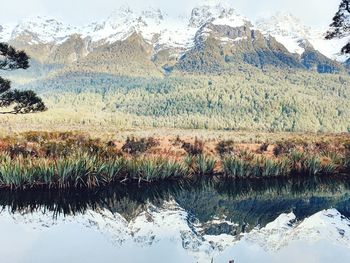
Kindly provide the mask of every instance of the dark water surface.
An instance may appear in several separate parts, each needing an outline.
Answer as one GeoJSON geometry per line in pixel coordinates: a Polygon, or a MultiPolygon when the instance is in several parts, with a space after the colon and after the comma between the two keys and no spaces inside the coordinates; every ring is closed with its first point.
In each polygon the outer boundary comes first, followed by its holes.
{"type": "Polygon", "coordinates": [[[350,217],[350,180],[342,178],[301,178],[278,180],[231,181],[177,182],[139,186],[115,186],[108,188],[93,190],[45,191],[31,190],[17,192],[0,190],[0,262],[168,262],[210,262],[222,249],[220,242],[206,242],[206,236],[216,237],[225,236],[225,243],[240,239],[241,234],[248,233],[256,227],[264,227],[284,213],[294,212],[297,220],[303,220],[322,210],[333,208],[338,210],[345,217],[350,217]]]}

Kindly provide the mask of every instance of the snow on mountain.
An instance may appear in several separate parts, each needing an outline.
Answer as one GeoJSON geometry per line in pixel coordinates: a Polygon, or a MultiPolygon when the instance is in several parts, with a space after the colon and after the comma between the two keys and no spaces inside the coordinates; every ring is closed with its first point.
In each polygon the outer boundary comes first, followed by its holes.
{"type": "Polygon", "coordinates": [[[219,4],[209,5],[209,4],[196,7],[192,10],[191,17],[189,22],[190,26],[199,28],[205,24],[210,22],[216,25],[226,25],[232,27],[239,27],[244,26],[247,21],[247,19],[241,15],[237,14],[235,10],[226,4],[218,3],[219,4]]]}
{"type": "Polygon", "coordinates": [[[91,25],[84,28],[83,36],[87,37],[91,37],[94,42],[102,40],[106,40],[111,43],[120,40],[124,40],[134,32],[142,33],[146,40],[151,41],[153,36],[151,35],[154,34],[159,33],[159,27],[163,18],[160,10],[148,10],[138,14],[131,10],[130,8],[126,7],[113,12],[106,20],[99,23],[94,23],[91,25]]]}
{"type": "Polygon", "coordinates": [[[317,213],[301,222],[297,222],[294,213],[287,214],[283,214],[273,222],[269,224],[264,228],[254,230],[245,237],[245,241],[259,245],[268,251],[277,251],[288,246],[293,242],[302,241],[306,241],[310,243],[319,241],[320,240],[327,240],[350,249],[350,220],[344,217],[335,209],[331,209],[317,213]]]}
{"type": "Polygon", "coordinates": [[[277,41],[281,43],[287,48],[289,52],[301,55],[305,52],[305,44],[311,44],[312,47],[329,58],[342,62],[347,61],[348,56],[340,53],[341,48],[350,40],[350,36],[338,39],[329,40],[325,39],[325,30],[312,28],[304,25],[301,20],[288,13],[279,13],[269,18],[259,19],[256,23],[256,27],[267,35],[275,37],[277,41]]]}
{"type": "MultiPolygon", "coordinates": [[[[21,41],[26,41],[30,44],[47,43],[61,44],[73,34],[80,35],[97,46],[104,44],[109,44],[126,39],[134,33],[141,35],[149,44],[153,45],[155,54],[160,50],[171,49],[176,56],[196,45],[198,36],[204,39],[215,31],[215,27],[226,26],[233,28],[248,26],[253,28],[248,19],[238,14],[230,5],[214,2],[194,7],[189,16],[172,17],[162,13],[159,9],[151,8],[139,12],[126,7],[114,11],[107,19],[84,26],[78,27],[63,24],[54,19],[43,17],[38,17],[22,20],[16,25],[0,25],[0,41],[7,41],[22,37],[21,41]]],[[[263,32],[267,38],[271,35],[279,42],[283,44],[291,53],[303,54],[306,47],[311,46],[328,57],[343,62],[350,57],[340,53],[341,48],[350,41],[350,35],[344,36],[330,40],[325,39],[324,30],[316,30],[304,25],[300,20],[289,14],[279,13],[270,18],[258,20],[255,28],[263,32]]],[[[231,38],[223,33],[214,36],[223,43],[235,43],[243,38],[231,38]]]]}
{"type": "Polygon", "coordinates": [[[239,15],[235,10],[228,5],[220,3],[219,4],[198,6],[192,10],[191,17],[189,21],[189,25],[193,27],[197,28],[194,38],[193,42],[198,44],[204,40],[211,36],[225,44],[228,43],[234,44],[236,42],[244,39],[244,37],[231,36],[226,29],[218,29],[218,27],[225,27],[238,28],[246,26],[252,27],[249,20],[243,16],[239,15]]]}
{"type": "Polygon", "coordinates": [[[0,41],[5,42],[9,41],[11,39],[12,29],[15,26],[11,25],[0,25],[0,41]]]}
{"type": "Polygon", "coordinates": [[[190,18],[186,16],[171,17],[157,9],[152,8],[139,12],[134,11],[127,7],[122,8],[113,12],[106,20],[99,22],[95,22],[89,25],[80,27],[75,27],[44,17],[38,17],[27,19],[22,21],[13,28],[7,27],[0,32],[0,39],[4,41],[8,41],[22,35],[31,35],[32,38],[29,44],[58,42],[59,43],[63,41],[70,35],[75,34],[79,34],[84,38],[91,38],[92,42],[109,43],[124,40],[134,33],[140,34],[148,42],[154,45],[155,50],[170,48],[187,49],[193,46],[196,33],[201,27],[207,23],[211,23],[215,25],[226,25],[232,27],[239,27],[244,25],[248,20],[244,17],[237,14],[233,8],[223,4],[207,4],[193,8],[190,18]]]}
{"type": "Polygon", "coordinates": [[[341,53],[341,49],[348,43],[350,42],[350,35],[346,37],[330,39],[325,39],[325,38],[324,34],[318,34],[322,37],[314,37],[309,40],[313,47],[320,52],[325,55],[329,58],[336,60],[341,63],[346,62],[349,58],[350,60],[350,54],[345,54],[341,53]]]}
{"type": "Polygon", "coordinates": [[[302,45],[302,41],[309,38],[314,33],[310,27],[304,26],[300,20],[292,15],[287,13],[279,13],[267,19],[261,19],[256,22],[256,27],[267,35],[271,35],[276,38],[277,41],[281,43],[287,48],[289,52],[294,53],[301,55],[305,50],[302,45]]]}
{"type": "Polygon", "coordinates": [[[103,41],[111,43],[120,40],[124,40],[135,32],[140,34],[148,42],[154,45],[156,51],[162,49],[171,48],[186,49],[191,48],[194,44],[194,38],[199,29],[207,23],[211,23],[215,25],[226,25],[232,27],[239,27],[244,25],[247,21],[247,19],[239,15],[231,8],[222,4],[217,4],[213,5],[206,5],[195,7],[192,11],[190,17],[183,16],[171,17],[163,13],[158,9],[150,9],[137,13],[128,8],[123,8],[115,12],[105,21],[99,23],[95,23],[83,29],[83,37],[91,37],[94,42],[103,41]]]}
{"type": "Polygon", "coordinates": [[[69,25],[66,25],[51,18],[38,16],[36,17],[25,19],[19,22],[13,29],[11,33],[10,39],[14,39],[14,38],[23,36],[24,35],[28,35],[32,36],[32,41],[28,44],[47,43],[54,43],[59,42],[73,34],[77,32],[77,28],[69,25]]]}
{"type": "MultiPolygon", "coordinates": [[[[174,249],[183,254],[187,254],[197,262],[209,262],[213,257],[215,262],[227,262],[232,259],[242,262],[250,262],[242,251],[249,251],[249,257],[255,258],[261,256],[261,262],[278,262],[282,257],[281,252],[293,254],[293,247],[306,244],[311,247],[316,244],[313,251],[305,251],[302,256],[308,257],[308,253],[314,253],[323,254],[319,249],[318,244],[326,244],[330,249],[335,248],[350,252],[350,220],[344,217],[335,209],[325,210],[315,214],[299,222],[293,213],[279,215],[277,219],[262,228],[257,228],[252,231],[241,236],[234,236],[226,234],[216,235],[201,235],[202,224],[198,223],[194,224],[189,219],[189,214],[174,201],[169,201],[158,207],[151,204],[147,205],[146,209],[129,222],[120,215],[104,209],[95,211],[89,210],[84,213],[71,216],[60,216],[56,218],[48,213],[18,213],[12,214],[2,211],[0,218],[1,222],[7,225],[11,223],[26,229],[35,229],[37,235],[44,232],[53,227],[58,231],[68,224],[74,224],[78,230],[82,226],[100,232],[108,241],[119,249],[130,248],[138,248],[157,249],[165,246],[169,249],[174,249]]],[[[222,224],[222,220],[216,219],[205,224],[222,224]]],[[[228,224],[235,224],[224,220],[228,224]]],[[[332,254],[332,250],[327,252],[332,254]]]]}
{"type": "Polygon", "coordinates": [[[1,222],[7,221],[11,221],[21,225],[26,226],[39,232],[52,227],[61,227],[68,224],[74,224],[96,230],[100,233],[112,244],[120,248],[127,246],[147,247],[145,248],[161,246],[166,243],[171,247],[179,247],[185,251],[199,262],[207,262],[213,252],[216,248],[210,243],[206,241],[196,232],[195,227],[188,222],[188,213],[184,210],[174,201],[165,202],[160,208],[149,204],[145,210],[129,222],[119,214],[114,214],[107,210],[94,211],[90,210],[86,211],[84,215],[66,216],[59,216],[57,219],[48,213],[22,213],[10,214],[2,212],[0,216],[1,222]]]}

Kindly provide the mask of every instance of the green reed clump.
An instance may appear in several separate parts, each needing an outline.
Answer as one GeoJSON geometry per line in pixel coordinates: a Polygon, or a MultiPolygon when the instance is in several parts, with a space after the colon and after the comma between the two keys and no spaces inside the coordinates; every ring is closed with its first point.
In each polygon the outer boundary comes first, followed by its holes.
{"type": "Polygon", "coordinates": [[[321,154],[312,154],[298,151],[294,151],[288,156],[291,166],[292,173],[296,174],[307,175],[333,174],[338,172],[343,164],[342,157],[338,154],[329,152],[321,154]]]}
{"type": "Polygon", "coordinates": [[[251,159],[246,160],[236,156],[228,156],[223,159],[222,163],[224,174],[229,177],[240,178],[255,178],[272,177],[285,176],[289,175],[290,171],[289,162],[285,159],[268,159],[264,157],[251,159]]]}
{"type": "Polygon", "coordinates": [[[189,170],[187,166],[183,163],[178,162],[171,160],[165,160],[164,164],[163,165],[163,169],[161,178],[163,179],[174,178],[180,178],[189,175],[189,170]]]}
{"type": "Polygon", "coordinates": [[[345,152],[343,164],[344,164],[344,169],[346,172],[350,172],[350,142],[344,144],[345,152]]]}
{"type": "Polygon", "coordinates": [[[43,158],[32,159],[19,156],[14,159],[7,155],[0,155],[0,186],[14,188],[39,186],[43,185],[51,187],[64,188],[74,187],[79,188],[91,188],[106,185],[113,182],[132,181],[145,181],[150,182],[187,176],[189,172],[185,165],[174,161],[160,158],[138,158],[128,159],[121,157],[105,159],[95,155],[90,155],[85,153],[51,160],[43,158]]]}
{"type": "Polygon", "coordinates": [[[246,162],[242,159],[235,156],[226,156],[222,161],[222,165],[224,173],[227,177],[237,177],[242,178],[247,177],[248,167],[246,162]]]}
{"type": "Polygon", "coordinates": [[[19,156],[14,157],[7,153],[0,154],[0,186],[14,189],[43,186],[51,188],[91,188],[108,185],[112,183],[143,182],[151,183],[162,180],[172,180],[198,176],[215,175],[219,178],[222,176],[230,178],[271,178],[298,175],[327,175],[342,172],[349,167],[349,159],[336,153],[311,154],[304,152],[293,151],[289,154],[277,158],[254,155],[242,152],[235,155],[225,156],[220,162],[211,157],[204,155],[189,155],[181,161],[172,160],[165,157],[161,158],[141,156],[108,156],[84,152],[77,152],[69,156],[56,158],[19,156]]]}
{"type": "Polygon", "coordinates": [[[164,162],[162,159],[144,159],[140,160],[137,166],[139,180],[144,180],[149,182],[152,181],[156,180],[162,177],[162,174],[164,162]]]}
{"type": "Polygon", "coordinates": [[[209,175],[214,174],[214,170],[215,168],[216,162],[213,158],[205,156],[206,155],[199,155],[194,157],[193,156],[194,166],[194,173],[198,175],[209,175]]]}
{"type": "Polygon", "coordinates": [[[323,167],[320,160],[318,156],[314,156],[306,158],[304,162],[302,163],[304,164],[303,169],[305,173],[312,175],[316,175],[321,173],[323,168],[323,167]]]}
{"type": "Polygon", "coordinates": [[[264,156],[260,162],[261,166],[261,176],[264,177],[273,177],[286,176],[290,174],[290,164],[288,160],[284,158],[282,159],[268,159],[264,156]]]}

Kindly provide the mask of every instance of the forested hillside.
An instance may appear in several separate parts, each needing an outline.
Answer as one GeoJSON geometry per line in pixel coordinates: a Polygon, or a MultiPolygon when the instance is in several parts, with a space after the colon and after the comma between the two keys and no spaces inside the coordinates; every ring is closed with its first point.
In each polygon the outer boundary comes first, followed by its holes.
{"type": "Polygon", "coordinates": [[[350,77],[346,75],[326,74],[321,74],[304,71],[270,70],[263,71],[254,67],[246,67],[231,74],[209,75],[177,74],[161,78],[120,77],[106,74],[76,73],[71,73],[32,83],[22,86],[22,88],[31,88],[41,94],[53,112],[57,109],[69,109],[72,113],[83,112],[81,119],[75,119],[79,122],[86,123],[90,113],[94,114],[101,113],[100,118],[94,115],[97,120],[112,125],[117,123],[126,115],[129,125],[140,126],[223,129],[246,130],[294,131],[336,131],[341,132],[350,131],[350,77]]]}
{"type": "MultiPolygon", "coordinates": [[[[195,7],[187,17],[173,19],[153,9],[139,13],[129,9],[119,10],[102,22],[83,27],[73,27],[51,19],[37,18],[22,22],[13,28],[8,24],[0,33],[0,39],[26,51],[32,57],[30,69],[5,76],[11,79],[17,88],[34,90],[42,96],[48,108],[48,112],[29,116],[2,116],[2,122],[9,127],[23,126],[36,124],[83,128],[80,126],[151,127],[197,128],[237,130],[350,132],[350,78],[347,66],[350,62],[348,55],[340,52],[348,37],[325,40],[325,34],[313,30],[291,15],[280,15],[254,24],[231,7],[220,4],[195,7]]],[[[347,32],[344,25],[341,31],[347,32]]]]}

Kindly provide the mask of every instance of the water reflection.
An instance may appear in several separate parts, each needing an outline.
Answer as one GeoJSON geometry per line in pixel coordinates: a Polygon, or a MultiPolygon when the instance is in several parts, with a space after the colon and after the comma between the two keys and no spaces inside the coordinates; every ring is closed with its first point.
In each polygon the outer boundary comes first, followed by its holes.
{"type": "Polygon", "coordinates": [[[83,214],[88,210],[100,210],[105,209],[113,213],[118,213],[128,220],[132,219],[142,212],[150,202],[155,206],[161,206],[165,201],[174,200],[189,213],[189,219],[204,224],[216,219],[234,222],[238,224],[237,228],[233,229],[224,225],[218,226],[218,229],[213,229],[210,225],[204,230],[211,234],[230,233],[239,233],[249,230],[258,225],[263,226],[277,218],[282,213],[293,211],[299,219],[303,219],[323,209],[336,208],[345,216],[350,217],[350,181],[345,178],[327,178],[316,177],[312,178],[302,178],[267,180],[217,181],[213,179],[203,180],[198,182],[186,181],[138,186],[134,185],[124,186],[120,185],[94,190],[45,190],[41,191],[31,190],[15,192],[0,190],[0,206],[12,213],[21,212],[29,213],[38,211],[52,213],[54,217],[61,215],[65,216],[83,214]]]}

